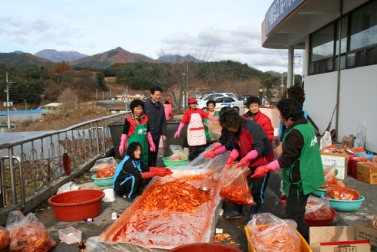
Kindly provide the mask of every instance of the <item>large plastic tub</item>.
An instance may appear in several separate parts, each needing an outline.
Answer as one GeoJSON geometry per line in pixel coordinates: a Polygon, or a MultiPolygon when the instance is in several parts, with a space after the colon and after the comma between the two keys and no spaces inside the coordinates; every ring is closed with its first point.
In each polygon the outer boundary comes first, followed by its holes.
{"type": "Polygon", "coordinates": [[[93,173],[92,178],[97,185],[100,186],[109,186],[113,184],[113,177],[103,178],[97,178],[96,175],[98,174],[94,174],[93,173]]]}
{"type": "Polygon", "coordinates": [[[165,166],[169,167],[170,166],[180,166],[186,164],[188,160],[188,157],[185,158],[181,160],[169,160],[169,157],[163,157],[162,160],[165,166]]]}
{"type": "MultiPolygon", "coordinates": [[[[300,239],[300,248],[301,252],[313,252],[313,251],[309,245],[299,232],[296,229],[296,232],[300,239]]],[[[248,248],[248,252],[257,252],[252,246],[250,242],[250,237],[251,235],[249,230],[247,226],[247,225],[244,227],[245,231],[247,240],[248,248]]]]}
{"type": "Polygon", "coordinates": [[[52,207],[54,211],[56,219],[63,221],[76,221],[85,220],[88,218],[92,218],[100,214],[102,209],[102,199],[105,195],[102,190],[75,190],[55,195],[50,198],[48,202],[52,207]]]}
{"type": "Polygon", "coordinates": [[[192,244],[188,244],[177,247],[170,250],[168,251],[171,252],[193,252],[191,251],[200,252],[215,252],[213,251],[220,252],[242,252],[242,251],[236,248],[227,245],[212,243],[194,243],[192,244]]]}

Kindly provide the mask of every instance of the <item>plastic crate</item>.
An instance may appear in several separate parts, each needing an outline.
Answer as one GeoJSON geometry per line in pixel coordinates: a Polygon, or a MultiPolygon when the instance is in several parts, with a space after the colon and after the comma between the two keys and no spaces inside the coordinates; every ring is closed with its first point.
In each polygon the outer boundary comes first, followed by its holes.
{"type": "Polygon", "coordinates": [[[188,157],[185,158],[181,160],[169,160],[169,157],[163,157],[162,159],[164,164],[166,164],[164,165],[168,167],[171,166],[179,166],[183,165],[187,163],[188,157]]]}
{"type": "Polygon", "coordinates": [[[109,186],[113,184],[113,177],[107,178],[96,178],[96,174],[94,174],[93,173],[92,178],[97,185],[100,186],[109,186]]]}
{"type": "MultiPolygon", "coordinates": [[[[300,248],[301,252],[313,252],[313,251],[309,245],[306,241],[296,229],[296,232],[300,239],[300,248]]],[[[248,252],[256,252],[256,250],[251,246],[250,239],[251,234],[247,226],[247,225],[244,227],[245,231],[247,240],[248,248],[248,252]]]]}
{"type": "Polygon", "coordinates": [[[355,211],[360,208],[361,205],[364,200],[364,196],[360,195],[358,200],[338,200],[330,198],[328,198],[324,196],[322,196],[322,198],[327,199],[330,203],[330,207],[337,211],[344,212],[350,212],[355,211]]]}

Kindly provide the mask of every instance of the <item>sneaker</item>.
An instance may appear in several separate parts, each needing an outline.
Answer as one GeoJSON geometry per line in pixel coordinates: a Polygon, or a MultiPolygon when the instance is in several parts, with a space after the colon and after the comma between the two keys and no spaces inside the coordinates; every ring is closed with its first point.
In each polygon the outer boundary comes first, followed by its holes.
{"type": "Polygon", "coordinates": [[[279,197],[280,199],[285,200],[287,198],[286,195],[282,195],[282,193],[279,197]]]}
{"type": "Polygon", "coordinates": [[[134,200],[134,198],[128,198],[127,196],[123,195],[123,200],[128,201],[126,202],[132,203],[134,200]]]}
{"type": "Polygon", "coordinates": [[[286,199],[282,199],[281,201],[280,199],[280,203],[285,205],[287,200],[286,199]]]}
{"type": "Polygon", "coordinates": [[[242,213],[238,212],[239,211],[232,210],[232,211],[224,216],[224,217],[226,220],[241,219],[244,217],[242,213]]]}

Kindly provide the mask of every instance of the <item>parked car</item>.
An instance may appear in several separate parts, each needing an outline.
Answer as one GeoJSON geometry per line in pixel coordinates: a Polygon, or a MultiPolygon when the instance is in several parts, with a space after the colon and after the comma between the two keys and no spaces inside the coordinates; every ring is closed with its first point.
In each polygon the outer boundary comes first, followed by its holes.
{"type": "Polygon", "coordinates": [[[236,100],[238,100],[238,97],[233,93],[214,93],[210,94],[206,96],[199,100],[203,101],[214,100],[218,98],[225,97],[231,97],[235,99],[236,100]]]}
{"type": "Polygon", "coordinates": [[[210,91],[207,91],[203,92],[202,96],[199,98],[197,99],[201,99],[209,95],[209,94],[216,93],[218,92],[216,91],[212,91],[214,90],[210,91]]]}
{"type": "MultiPolygon", "coordinates": [[[[215,109],[216,111],[220,111],[222,107],[229,107],[233,108],[239,112],[240,114],[240,110],[242,114],[242,108],[244,107],[243,103],[244,102],[237,99],[232,98],[234,97],[229,97],[223,96],[225,97],[219,97],[213,100],[216,102],[216,106],[215,109]]],[[[206,104],[208,100],[199,100],[198,103],[197,107],[202,109],[206,111],[208,111],[207,105],[206,104]]]]}

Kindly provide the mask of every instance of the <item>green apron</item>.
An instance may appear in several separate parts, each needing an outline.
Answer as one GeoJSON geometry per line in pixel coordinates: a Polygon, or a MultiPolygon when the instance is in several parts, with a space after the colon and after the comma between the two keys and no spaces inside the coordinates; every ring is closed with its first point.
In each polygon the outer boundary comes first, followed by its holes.
{"type": "Polygon", "coordinates": [[[298,130],[302,134],[304,142],[302,148],[300,157],[293,162],[293,164],[283,170],[283,189],[288,198],[289,193],[289,189],[291,185],[297,185],[297,197],[298,199],[301,190],[305,196],[317,189],[324,184],[324,176],[322,163],[317,140],[313,128],[313,126],[309,123],[305,124],[299,124],[295,126],[287,132],[284,135],[282,142],[284,150],[285,144],[286,136],[294,129],[298,130]],[[301,180],[294,182],[292,180],[292,170],[298,160],[300,164],[299,168],[301,180]]]}
{"type": "Polygon", "coordinates": [[[138,142],[141,146],[142,151],[141,156],[141,161],[147,164],[148,164],[148,157],[149,147],[147,139],[147,124],[136,124],[135,130],[133,134],[132,135],[128,137],[127,144],[127,148],[131,142],[138,142]]]}

